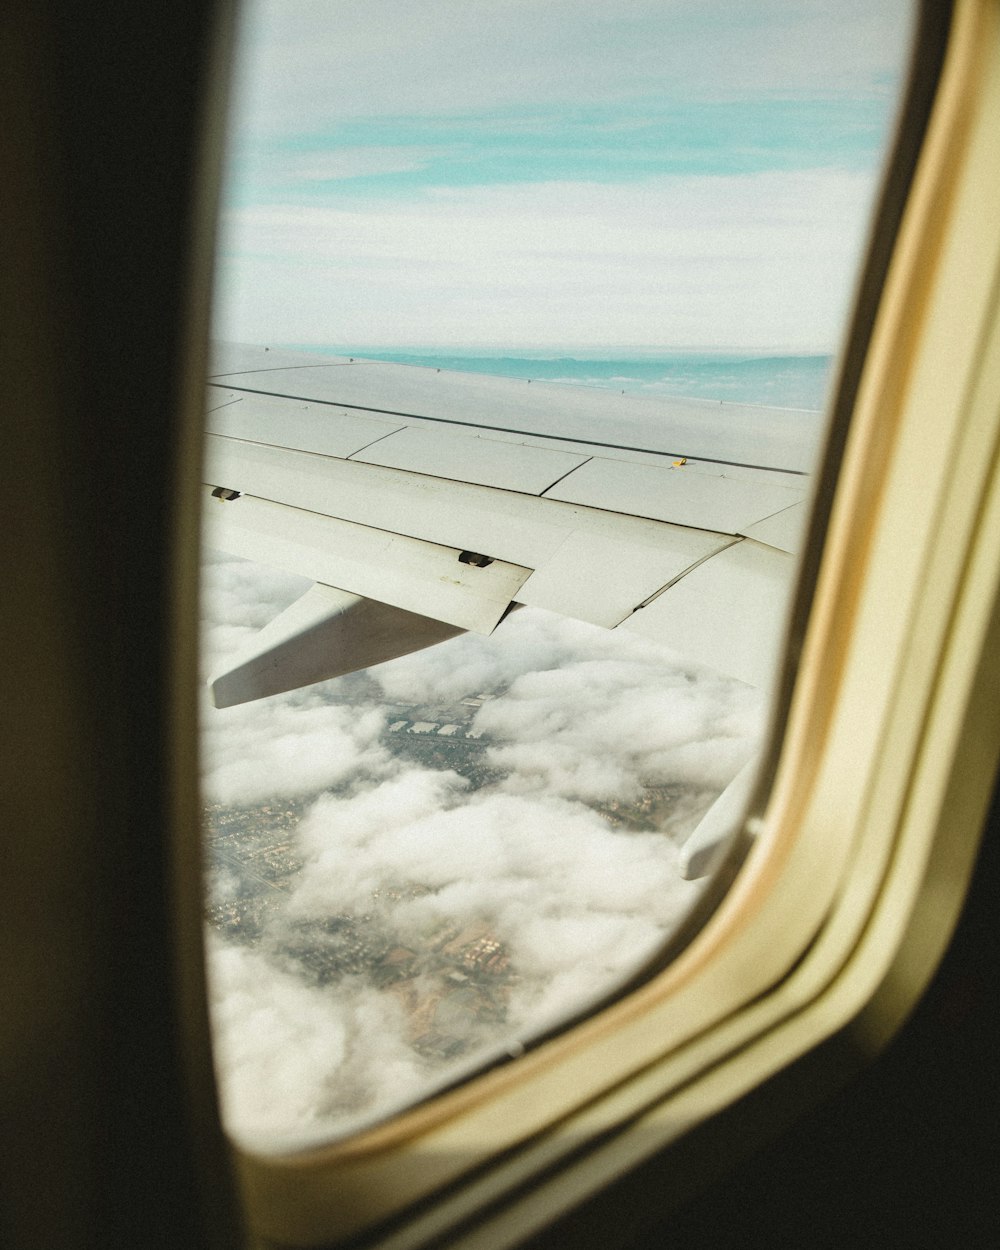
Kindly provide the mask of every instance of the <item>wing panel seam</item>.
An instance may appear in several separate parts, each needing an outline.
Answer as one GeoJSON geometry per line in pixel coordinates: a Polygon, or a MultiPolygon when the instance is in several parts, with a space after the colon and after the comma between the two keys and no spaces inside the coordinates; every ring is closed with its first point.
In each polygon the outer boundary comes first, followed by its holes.
{"type": "MultiPolygon", "coordinates": [[[[380,408],[331,400],[318,399],[285,393],[228,385],[226,389],[242,391],[246,393],[381,415],[387,415],[442,424],[457,428],[489,430],[527,437],[600,448],[657,456],[671,459],[684,458],[704,463],[786,474],[801,477],[810,476],[806,471],[782,467],[708,457],[683,451],[663,451],[623,444],[607,443],[598,440],[558,435],[484,423],[460,421],[454,419],[380,408]]],[[[214,382],[209,385],[222,385],[214,382]]]]}
{"type": "Polygon", "coordinates": [[[598,457],[589,456],[579,464],[572,466],[543,489],[538,495],[539,499],[547,497],[547,492],[552,490],[572,474],[583,468],[587,464],[591,462],[598,457]]]}
{"type": "Polygon", "coordinates": [[[627,620],[630,616],[649,605],[680,582],[695,570],[705,563],[740,543],[748,541],[745,536],[740,535],[731,538],[731,540],[715,550],[708,553],[687,566],[683,571],[662,586],[633,608],[632,612],[622,619],[627,620]]]}

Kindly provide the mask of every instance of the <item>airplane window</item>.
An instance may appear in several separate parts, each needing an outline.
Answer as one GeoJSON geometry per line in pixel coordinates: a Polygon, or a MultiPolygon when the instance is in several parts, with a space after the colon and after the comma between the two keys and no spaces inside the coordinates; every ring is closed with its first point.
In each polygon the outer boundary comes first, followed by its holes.
{"type": "Polygon", "coordinates": [[[259,0],[244,7],[219,251],[205,520],[202,748],[212,1022],[226,1123],[237,1139],[260,1148],[306,1144],[354,1130],[507,1056],[603,1001],[648,965],[696,902],[748,787],[764,728],[822,419],[902,78],[911,13],[903,2],[825,5],[628,2],[614,8],[586,2],[332,6],[259,0]]]}

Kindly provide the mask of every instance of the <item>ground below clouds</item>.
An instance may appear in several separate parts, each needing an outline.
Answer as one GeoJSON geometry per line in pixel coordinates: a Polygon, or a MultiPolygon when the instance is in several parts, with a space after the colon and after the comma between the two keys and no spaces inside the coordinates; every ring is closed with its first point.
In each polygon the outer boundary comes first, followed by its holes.
{"type": "MultiPolygon", "coordinates": [[[[514,613],[490,639],[470,635],[339,681],[220,712],[204,704],[202,741],[209,875],[206,904],[214,1036],[227,1127],[250,1145],[290,1145],[329,1137],[391,1112],[588,1007],[632,974],[664,941],[698,893],[676,870],[677,845],[752,751],[761,724],[760,694],[737,683],[687,666],[646,643],[537,611],[514,613]]],[[[301,581],[241,561],[211,555],[205,565],[203,652],[209,672],[305,588],[301,581]]]]}

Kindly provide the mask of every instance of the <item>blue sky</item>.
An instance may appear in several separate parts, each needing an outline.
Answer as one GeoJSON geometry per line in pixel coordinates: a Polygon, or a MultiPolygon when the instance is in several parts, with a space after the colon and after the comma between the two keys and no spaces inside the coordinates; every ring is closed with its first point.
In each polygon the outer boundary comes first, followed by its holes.
{"type": "Polygon", "coordinates": [[[361,8],[304,0],[259,0],[246,8],[220,243],[216,333],[250,341],[503,347],[690,347],[824,351],[836,348],[897,94],[908,33],[908,7],[900,3],[764,3],[756,6],[635,0],[615,6],[572,0],[373,1],[361,8]]]}

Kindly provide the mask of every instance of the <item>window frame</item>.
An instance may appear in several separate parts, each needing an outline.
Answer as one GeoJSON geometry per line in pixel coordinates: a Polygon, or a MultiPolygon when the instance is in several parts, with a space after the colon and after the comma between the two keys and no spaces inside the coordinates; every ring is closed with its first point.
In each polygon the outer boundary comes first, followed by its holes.
{"type": "Polygon", "coordinates": [[[828,460],[844,455],[835,488],[826,470],[803,583],[816,575],[796,673],[787,675],[788,718],[767,796],[759,795],[750,822],[755,843],[733,884],[665,970],[632,993],[529,1053],[345,1141],[283,1157],[235,1153],[251,1227],[274,1242],[308,1245],[375,1236],[398,1250],[445,1234],[470,1247],[512,1245],[817,1047],[836,1035],[856,1067],[886,1041],[916,999],[947,942],[968,880],[995,762],[996,736],[984,691],[997,676],[996,575],[1000,529],[1000,482],[996,462],[997,415],[988,403],[1000,362],[981,347],[1000,324],[993,293],[1000,268],[997,227],[982,219],[982,199],[1000,182],[989,139],[1000,130],[1000,18],[995,4],[964,0],[955,8],[941,80],[925,135],[920,100],[928,103],[941,24],[926,20],[915,60],[914,81],[848,348],[828,460]],[[921,149],[911,184],[905,164],[921,149]]]}

